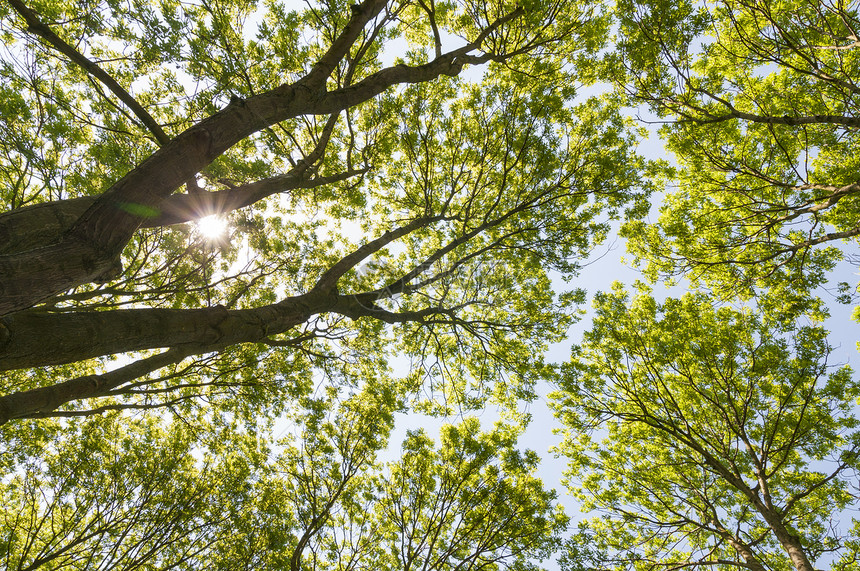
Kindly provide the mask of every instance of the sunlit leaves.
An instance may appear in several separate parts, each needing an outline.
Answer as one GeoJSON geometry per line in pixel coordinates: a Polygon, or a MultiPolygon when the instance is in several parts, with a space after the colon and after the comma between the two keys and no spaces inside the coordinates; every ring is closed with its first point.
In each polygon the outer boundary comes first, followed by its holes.
{"type": "MultiPolygon", "coordinates": [[[[200,165],[162,190],[198,208],[207,196],[230,196],[260,180],[292,172],[303,184],[223,211],[230,221],[230,233],[213,244],[190,225],[137,229],[110,274],[52,297],[35,310],[52,315],[117,315],[121,309],[188,311],[215,316],[261,308],[252,334],[238,341],[213,317],[202,341],[181,329],[176,360],[86,400],[30,413],[93,417],[46,424],[26,442],[16,427],[5,433],[17,448],[2,490],[10,505],[27,495],[26,518],[14,519],[6,544],[25,566],[48,553],[92,558],[99,565],[198,566],[204,560],[216,568],[438,568],[527,568],[553,548],[566,520],[534,473],[538,456],[515,447],[519,428],[501,425],[485,433],[473,418],[443,428],[439,444],[422,432],[409,433],[400,458],[380,458],[397,412],[413,407],[442,414],[480,408],[492,398],[510,419],[552,369],[540,356],[549,344],[562,340],[585,294],[579,289],[556,293],[554,283],[579,272],[579,260],[606,237],[611,220],[641,215],[652,186],[641,179],[630,126],[610,98],[577,99],[577,90],[596,76],[591,60],[603,47],[610,25],[602,4],[571,2],[390,2],[333,61],[319,61],[366,6],[338,0],[307,3],[294,12],[286,2],[233,0],[193,2],[93,1],[83,3],[33,2],[32,7],[45,24],[117,82],[145,111],[138,111],[84,66],[5,11],[4,140],[0,162],[7,208],[101,193],[133,175],[148,156],[167,156],[169,141],[209,116],[245,118],[228,150],[200,165]],[[299,78],[313,68],[326,75],[271,96],[308,102],[283,122],[244,115],[245,100],[299,78]],[[416,227],[320,287],[321,277],[359,248],[409,223],[416,227]],[[331,93],[351,97],[352,87],[367,88],[408,73],[382,95],[341,110],[331,93]],[[270,327],[269,318],[298,315],[297,326],[270,327]],[[289,303],[312,291],[312,307],[289,303]],[[351,173],[330,186],[314,180],[351,173]],[[441,60],[439,77],[421,75],[441,60]],[[88,484],[75,499],[76,482],[88,484]]],[[[49,386],[76,374],[95,387],[106,375],[154,356],[163,348],[156,343],[105,367],[92,362],[6,374],[7,392],[49,386]]],[[[108,205],[151,222],[167,211],[161,204],[142,204],[161,175],[156,169],[137,198],[108,205]]],[[[220,137],[221,123],[206,121],[205,140],[220,137]]],[[[77,232],[65,225],[48,245],[77,232]]]]}
{"type": "Polygon", "coordinates": [[[22,463],[18,470],[3,479],[4,511],[0,528],[0,556],[8,569],[69,567],[88,568],[95,562],[102,568],[142,567],[171,565],[204,552],[218,539],[223,520],[216,505],[225,506],[223,494],[233,483],[222,465],[196,462],[191,453],[189,437],[177,426],[162,426],[156,421],[129,423],[113,414],[80,423],[77,427],[64,429],[62,440],[44,445],[39,454],[22,463]]]}
{"type": "Polygon", "coordinates": [[[856,176],[853,169],[858,107],[856,32],[858,23],[856,7],[839,2],[807,2],[793,3],[720,1],[706,4],[649,2],[629,2],[621,12],[620,61],[626,69],[614,76],[635,104],[644,104],[670,123],[660,131],[679,166],[669,183],[673,190],[654,225],[631,224],[623,231],[631,240],[631,249],[652,275],[684,275],[695,284],[704,283],[726,295],[751,296],[756,289],[773,288],[802,295],[821,285],[841,253],[842,239],[852,243],[856,235],[856,176]]]}
{"type": "Polygon", "coordinates": [[[849,369],[828,367],[826,357],[829,350],[823,329],[718,306],[705,296],[692,294],[658,304],[645,290],[632,299],[619,288],[597,297],[597,317],[582,346],[576,349],[558,394],[558,414],[568,430],[561,451],[570,458],[569,482],[585,507],[605,514],[589,524],[612,562],[677,562],[726,559],[750,563],[738,546],[747,545],[757,561],[778,561],[786,544],[779,526],[794,530],[811,560],[832,549],[841,550],[854,539],[829,527],[852,502],[849,480],[857,469],[858,422],[853,413],[860,388],[849,369]]]}

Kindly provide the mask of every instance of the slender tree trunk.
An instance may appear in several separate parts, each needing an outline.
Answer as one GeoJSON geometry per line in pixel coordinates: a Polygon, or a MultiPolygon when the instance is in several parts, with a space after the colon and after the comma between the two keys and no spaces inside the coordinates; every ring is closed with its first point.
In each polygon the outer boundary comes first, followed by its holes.
{"type": "MultiPolygon", "coordinates": [[[[815,571],[806,554],[798,537],[789,533],[783,522],[783,518],[771,504],[770,499],[766,502],[754,491],[734,472],[724,465],[697,442],[695,438],[675,428],[657,424],[656,427],[676,437],[692,449],[702,455],[706,464],[710,466],[728,482],[746,496],[748,500],[762,516],[790,558],[795,567],[799,571],[815,571]]],[[[766,482],[763,482],[762,489],[766,490],[766,482]]]]}
{"type": "Polygon", "coordinates": [[[762,515],[774,533],[774,534],[798,571],[815,571],[814,567],[809,560],[802,545],[798,536],[792,534],[788,531],[783,523],[782,518],[771,509],[758,509],[762,515]]]}
{"type": "Polygon", "coordinates": [[[744,561],[749,569],[753,571],[768,571],[757,558],[749,545],[741,541],[737,538],[723,526],[719,523],[715,522],[717,531],[722,538],[727,542],[744,561]]]}

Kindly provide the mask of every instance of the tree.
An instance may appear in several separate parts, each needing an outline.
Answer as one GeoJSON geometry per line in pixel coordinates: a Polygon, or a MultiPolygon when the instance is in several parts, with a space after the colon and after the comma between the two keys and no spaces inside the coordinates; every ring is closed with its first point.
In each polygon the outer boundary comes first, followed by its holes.
{"type": "Polygon", "coordinates": [[[594,325],[576,351],[555,396],[558,415],[567,429],[561,452],[570,459],[568,479],[585,508],[602,512],[580,532],[593,543],[580,553],[593,560],[582,562],[573,551],[568,562],[617,569],[677,569],[697,567],[812,570],[816,561],[829,562],[832,569],[855,569],[860,545],[860,525],[846,511],[858,501],[856,483],[860,437],[855,411],[860,385],[847,367],[836,368],[827,363],[829,348],[822,328],[717,305],[703,294],[690,294],[658,304],[645,290],[632,300],[620,287],[597,298],[594,325]]]}
{"type": "Polygon", "coordinates": [[[44,569],[164,569],[187,568],[229,535],[225,508],[243,487],[242,477],[224,465],[200,465],[192,453],[196,444],[179,420],[173,425],[145,417],[130,421],[117,412],[64,427],[44,421],[21,432],[17,442],[6,441],[2,458],[5,477],[0,485],[0,560],[9,571],[44,569]]]}
{"type": "Polygon", "coordinates": [[[678,166],[666,172],[665,182],[677,190],[666,197],[658,224],[635,221],[624,230],[633,251],[652,274],[680,275],[728,294],[760,288],[795,290],[800,297],[826,281],[826,273],[838,259],[851,258],[860,228],[858,224],[856,158],[858,115],[858,33],[860,22],[855,4],[838,1],[777,2],[760,0],[722,0],[709,3],[632,1],[619,2],[619,53],[610,67],[612,76],[634,105],[647,105],[665,124],[661,133],[678,166]]]}
{"type": "MultiPolygon", "coordinates": [[[[483,433],[475,418],[444,427],[439,447],[421,431],[409,435],[404,443],[404,458],[383,463],[376,454],[387,445],[395,411],[403,406],[396,389],[378,387],[349,397],[330,388],[317,398],[302,399],[287,416],[296,423],[288,436],[275,440],[271,421],[246,427],[225,415],[202,423],[113,412],[64,425],[54,420],[31,421],[42,433],[23,430],[13,453],[28,460],[0,488],[0,556],[8,569],[200,569],[203,563],[214,569],[469,569],[519,569],[555,545],[567,521],[533,472],[537,455],[516,450],[517,428],[500,426],[483,433]]],[[[24,429],[27,420],[9,426],[24,429]]]]}
{"type": "Polygon", "coordinates": [[[325,372],[333,358],[383,367],[389,352],[404,352],[416,361],[413,390],[423,386],[452,405],[491,394],[509,400],[527,396],[540,367],[525,367],[530,357],[565,331],[575,294],[554,298],[547,272],[575,273],[576,259],[603,238],[608,219],[645,207],[630,136],[615,106],[594,99],[572,107],[577,69],[604,42],[608,20],[593,3],[557,2],[366,2],[350,5],[333,0],[290,13],[282,4],[232,0],[187,5],[177,2],[10,2],[0,12],[5,43],[1,168],[5,211],[0,219],[0,366],[4,372],[0,420],[189,404],[195,397],[258,413],[283,401],[314,369],[325,372]],[[212,213],[230,218],[231,234],[209,242],[185,223],[212,213]],[[464,67],[490,64],[490,73],[478,81],[458,79],[464,67]],[[409,47],[393,64],[384,63],[394,45],[409,47]],[[468,398],[464,386],[479,389],[468,398]]]}
{"type": "MultiPolygon", "coordinates": [[[[355,569],[444,570],[513,569],[533,567],[537,559],[545,559],[557,545],[568,518],[554,505],[555,491],[547,491],[533,473],[539,457],[533,452],[520,453],[515,447],[518,429],[503,425],[483,434],[476,418],[468,418],[459,424],[443,426],[438,448],[422,429],[409,433],[403,444],[400,459],[380,464],[347,448],[355,438],[360,425],[344,425],[339,417],[338,426],[328,423],[322,425],[325,442],[316,438],[316,432],[304,432],[301,447],[287,449],[273,472],[277,476],[261,485],[265,499],[254,519],[241,528],[249,531],[235,541],[255,554],[243,568],[304,569],[355,569]]],[[[224,568],[237,568],[231,561],[224,568]]]]}

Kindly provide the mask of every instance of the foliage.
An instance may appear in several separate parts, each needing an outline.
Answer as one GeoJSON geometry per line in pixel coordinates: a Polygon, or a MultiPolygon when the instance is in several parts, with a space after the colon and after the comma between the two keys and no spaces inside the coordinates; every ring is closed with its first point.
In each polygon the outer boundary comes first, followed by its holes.
{"type": "Polygon", "coordinates": [[[129,423],[116,412],[64,428],[53,424],[49,440],[44,438],[34,447],[33,438],[22,439],[22,446],[11,448],[25,459],[2,482],[3,511],[0,526],[0,556],[6,569],[88,569],[171,568],[202,555],[227,534],[222,508],[241,493],[241,481],[221,462],[214,466],[194,461],[192,440],[180,423],[167,426],[148,418],[129,423]]]}
{"type": "MultiPolygon", "coordinates": [[[[860,522],[846,530],[857,491],[857,384],[849,369],[830,366],[826,332],[814,322],[829,309],[815,295],[838,260],[851,259],[857,235],[858,7],[840,1],[688,0],[575,0],[323,0],[292,4],[283,0],[7,0],[0,8],[0,472],[0,556],[8,569],[396,569],[531,569],[560,548],[562,569],[703,567],[812,570],[816,561],[847,570],[857,568],[860,522]],[[649,279],[678,278],[711,291],[657,303],[644,286],[632,300],[621,288],[597,296],[595,321],[568,365],[558,368],[543,357],[578,318],[585,291],[562,285],[582,275],[582,261],[617,227],[649,279]],[[535,473],[539,455],[516,447],[527,418],[519,409],[546,380],[559,380],[555,408],[564,428],[569,484],[584,508],[598,513],[563,540],[567,520],[535,473]],[[646,161],[635,152],[642,133],[626,115],[632,107],[663,123],[660,134],[675,161],[646,161]],[[437,444],[421,429],[407,433],[398,457],[389,442],[397,413],[450,415],[437,444]],[[468,413],[490,405],[507,421],[485,431],[468,413]],[[657,224],[646,221],[653,190],[665,191],[657,224]],[[211,215],[227,223],[222,235],[209,235],[200,220],[211,215]]],[[[840,301],[852,302],[852,286],[839,283],[840,301]]]]}
{"type": "Polygon", "coordinates": [[[826,282],[827,273],[838,259],[852,258],[858,232],[856,158],[858,118],[858,16],[856,3],[833,1],[778,2],[753,0],[723,0],[705,3],[626,0],[619,3],[620,51],[608,67],[633,104],[648,106],[662,123],[661,135],[678,164],[666,174],[666,185],[673,190],[661,206],[659,223],[632,222],[624,231],[633,251],[653,278],[658,274],[679,276],[714,288],[728,298],[741,292],[748,296],[759,289],[780,290],[802,296],[826,282]]]}
{"type": "MultiPolygon", "coordinates": [[[[858,12],[856,2],[781,2],[750,0],[679,1],[619,0],[616,4],[617,50],[605,54],[601,74],[615,85],[618,98],[656,124],[671,159],[649,171],[665,190],[658,221],[631,220],[620,229],[635,260],[649,279],[688,284],[701,291],[658,303],[642,285],[633,300],[621,288],[596,296],[596,318],[561,378],[555,405],[566,435],[560,450],[569,460],[568,485],[592,517],[568,540],[561,560],[562,568],[675,569],[696,567],[811,570],[816,562],[839,570],[856,568],[859,525],[849,509],[856,503],[858,386],[849,369],[829,366],[826,331],[815,322],[830,310],[818,296],[838,260],[853,261],[858,227],[856,161],[858,12]]],[[[836,284],[839,302],[851,303],[853,284],[836,284]]]]}
{"type": "Polygon", "coordinates": [[[857,455],[860,439],[855,409],[860,387],[848,368],[827,365],[828,345],[821,327],[774,320],[751,310],[715,306],[706,296],[691,294],[659,304],[643,289],[632,301],[620,286],[596,299],[596,319],[566,371],[557,398],[557,412],[566,428],[562,451],[570,460],[568,478],[584,508],[604,514],[588,522],[593,543],[605,559],[594,564],[615,568],[692,567],[703,565],[765,569],[808,569],[819,558],[833,562],[833,568],[851,569],[857,554],[856,519],[854,532],[837,525],[856,501],[857,455]]]}
{"type": "Polygon", "coordinates": [[[589,2],[323,0],[294,6],[277,0],[8,1],[0,9],[0,181],[0,500],[3,506],[1,555],[9,569],[199,569],[205,563],[219,569],[531,569],[558,545],[567,520],[534,474],[538,455],[516,449],[517,423],[482,432],[474,418],[444,428],[438,446],[421,430],[407,435],[401,459],[382,460],[396,411],[457,414],[495,402],[509,421],[553,368],[540,357],[549,344],[561,340],[585,296],[581,290],[554,291],[552,281],[579,273],[579,261],[606,238],[611,221],[643,213],[650,186],[640,180],[633,131],[612,100],[578,97],[577,88],[593,77],[590,58],[605,45],[610,25],[605,5],[589,2]],[[209,215],[228,221],[228,232],[212,238],[197,221],[209,215]]]}
{"type": "Polygon", "coordinates": [[[631,152],[634,137],[615,104],[596,98],[575,102],[578,67],[605,42],[608,20],[599,7],[568,2],[529,4],[368,1],[351,7],[333,0],[292,12],[279,2],[150,3],[24,4],[14,0],[3,24],[8,46],[3,83],[16,92],[7,104],[18,105],[0,172],[17,183],[4,186],[0,233],[11,238],[0,250],[0,287],[9,306],[0,307],[0,368],[5,371],[0,421],[131,408],[214,406],[276,415],[309,376],[322,373],[341,379],[344,362],[370,370],[383,368],[395,353],[411,359],[410,391],[430,397],[419,405],[435,413],[478,407],[490,397],[507,406],[531,397],[534,382],[548,373],[539,356],[548,344],[561,339],[583,298],[582,291],[553,292],[552,273],[573,277],[579,260],[606,237],[610,220],[642,213],[650,187],[637,176],[643,162],[631,152]],[[212,240],[187,223],[212,213],[230,219],[230,234],[212,240]],[[463,67],[487,64],[490,72],[460,78],[463,67]],[[448,48],[457,36],[469,39],[467,47],[448,48]],[[45,158],[29,157],[27,149],[41,149],[45,158]],[[45,377],[27,371],[54,366],[45,377]],[[122,366],[105,368],[119,354],[122,366]]]}
{"type": "Polygon", "coordinates": [[[333,391],[294,408],[287,436],[275,441],[272,426],[243,427],[226,417],[193,424],[175,417],[173,422],[115,412],[90,418],[69,426],[53,425],[40,450],[15,450],[29,458],[3,485],[4,512],[0,524],[0,553],[7,569],[199,569],[204,561],[214,569],[494,569],[525,568],[533,558],[546,557],[567,521],[533,472],[538,455],[516,450],[517,429],[501,425],[483,433],[474,417],[443,428],[438,446],[422,430],[407,435],[402,458],[384,462],[376,455],[387,443],[395,409],[400,406],[394,392],[381,390],[341,398],[333,391]]]}

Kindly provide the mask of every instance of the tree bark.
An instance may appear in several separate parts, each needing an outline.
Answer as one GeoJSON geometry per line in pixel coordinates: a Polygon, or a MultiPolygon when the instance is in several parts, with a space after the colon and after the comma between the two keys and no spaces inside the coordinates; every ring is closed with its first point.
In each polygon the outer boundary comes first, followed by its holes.
{"type": "Polygon", "coordinates": [[[747,567],[753,571],[766,571],[766,569],[755,555],[749,545],[741,541],[737,538],[723,526],[719,522],[715,522],[717,532],[735,551],[744,561],[747,567]]]}
{"type": "MultiPolygon", "coordinates": [[[[0,317],[0,371],[67,363],[99,356],[157,348],[197,346],[212,351],[237,343],[258,341],[270,335],[282,333],[308,320],[310,316],[332,310],[353,318],[375,314],[372,304],[367,304],[371,311],[362,308],[356,295],[344,296],[338,295],[337,280],[363,260],[387,245],[411,232],[441,219],[437,216],[420,218],[387,232],[345,256],[323,272],[314,287],[307,293],[285,299],[278,303],[251,309],[229,310],[221,306],[198,309],[170,309],[154,308],[56,313],[29,311],[0,317]]],[[[380,317],[386,312],[378,310],[380,317]]]]}
{"type": "Polygon", "coordinates": [[[40,366],[64,364],[100,356],[140,350],[186,346],[221,347],[237,343],[255,341],[283,332],[332,307],[335,299],[319,294],[306,294],[285,299],[279,303],[252,309],[228,310],[221,306],[199,309],[134,309],[98,312],[55,313],[21,312],[7,316],[0,321],[7,332],[6,340],[0,344],[0,371],[40,366]]]}
{"type": "Polygon", "coordinates": [[[190,354],[179,349],[172,349],[131,363],[118,369],[99,375],[87,375],[48,386],[17,392],[0,397],[0,425],[17,418],[36,417],[47,415],[62,405],[75,400],[90,398],[103,395],[115,387],[132,381],[163,367],[177,363],[190,354]]]}
{"type": "Polygon", "coordinates": [[[786,528],[783,522],[783,518],[775,511],[764,506],[760,500],[756,502],[756,507],[771,529],[785,551],[798,571],[815,571],[814,567],[809,560],[801,543],[799,537],[790,533],[786,528]]]}

